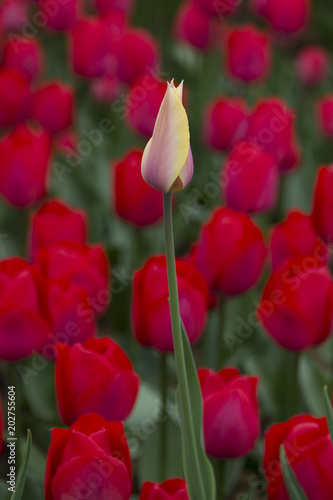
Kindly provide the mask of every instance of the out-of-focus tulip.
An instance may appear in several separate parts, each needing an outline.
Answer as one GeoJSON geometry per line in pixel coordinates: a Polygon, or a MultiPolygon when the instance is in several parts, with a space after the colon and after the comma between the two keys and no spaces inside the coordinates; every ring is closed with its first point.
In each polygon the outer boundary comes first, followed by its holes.
{"type": "Polygon", "coordinates": [[[102,19],[91,17],[80,19],[71,30],[70,49],[70,57],[73,70],[80,76],[91,78],[105,76],[108,72],[113,74],[117,66],[114,52],[111,48],[112,38],[107,23],[102,19]]]}
{"type": "Polygon", "coordinates": [[[225,368],[216,373],[212,370],[202,368],[198,373],[203,398],[204,416],[204,434],[206,451],[210,455],[220,459],[241,457],[249,453],[253,448],[260,434],[259,412],[257,391],[258,377],[242,376],[236,368],[225,368]]]}
{"type": "Polygon", "coordinates": [[[332,196],[333,182],[333,165],[322,167],[319,170],[315,188],[312,213],[311,217],[313,225],[318,235],[327,243],[332,244],[333,240],[333,200],[332,196]]]}
{"type": "Polygon", "coordinates": [[[152,137],[147,144],[143,153],[141,171],[144,179],[150,186],[164,192],[178,191],[187,186],[191,180],[193,175],[193,160],[190,145],[190,138],[188,118],[182,102],[183,90],[183,83],[176,87],[172,81],[168,86],[157,117],[152,137]]]}
{"type": "Polygon", "coordinates": [[[251,4],[251,8],[252,8],[254,12],[258,14],[267,17],[268,5],[269,0],[252,0],[251,4]]]}
{"type": "Polygon", "coordinates": [[[319,46],[313,45],[312,46],[308,46],[301,50],[298,55],[296,61],[296,72],[299,79],[303,85],[308,86],[319,84],[325,80],[328,75],[330,62],[328,52],[319,46]]]}
{"type": "Polygon", "coordinates": [[[21,71],[11,68],[0,69],[0,127],[14,125],[26,119],[28,114],[31,98],[30,82],[21,71]]]}
{"type": "Polygon", "coordinates": [[[51,134],[64,130],[71,126],[73,118],[74,99],[73,88],[70,86],[61,82],[54,81],[54,82],[42,85],[35,92],[32,97],[30,116],[33,119],[37,121],[51,134]]]}
{"type": "Polygon", "coordinates": [[[202,273],[206,279],[212,291],[222,292],[227,295],[236,295],[244,292],[256,284],[261,274],[266,255],[266,249],[261,231],[252,221],[248,215],[224,207],[218,209],[213,213],[211,218],[202,228],[198,243],[194,249],[191,259],[202,273]]]}
{"type": "Polygon", "coordinates": [[[102,15],[106,14],[110,11],[115,10],[119,10],[128,13],[132,10],[133,4],[133,0],[95,0],[95,3],[96,7],[102,15]]]}
{"type": "Polygon", "coordinates": [[[137,131],[149,138],[153,133],[155,123],[159,110],[167,89],[167,83],[157,78],[151,74],[147,73],[140,78],[131,86],[128,103],[125,107],[123,102],[119,106],[116,100],[114,110],[121,113],[121,115],[128,119],[129,125],[137,131]]]}
{"type": "Polygon", "coordinates": [[[226,57],[227,67],[232,76],[244,82],[254,82],[265,79],[269,73],[271,62],[271,47],[269,37],[264,31],[260,30],[252,25],[248,24],[229,31],[226,49],[227,53],[226,57]]]}
{"type": "Polygon", "coordinates": [[[137,396],[139,384],[139,378],[134,372],[130,361],[123,350],[111,338],[90,338],[83,345],[77,344],[70,347],[59,343],[55,374],[58,405],[62,419],[67,424],[71,424],[79,417],[88,413],[97,413],[109,421],[123,420],[127,418],[133,407],[137,396]]]}
{"type": "MultiPolygon", "coordinates": [[[[85,289],[91,302],[96,308],[96,312],[102,313],[106,307],[109,293],[108,288],[108,262],[103,248],[99,246],[88,247],[87,245],[68,243],[57,244],[41,249],[38,254],[37,259],[37,263],[43,275],[47,277],[51,282],[61,285],[68,282],[78,285],[85,289]]],[[[83,307],[80,315],[84,315],[83,307]]]]}
{"type": "Polygon", "coordinates": [[[163,215],[163,197],[162,193],[150,187],[143,179],[141,173],[141,163],[143,152],[140,150],[132,150],[121,160],[111,167],[113,171],[113,185],[114,207],[117,214],[122,218],[133,223],[137,226],[146,226],[154,223],[161,219],[163,215]]]}
{"type": "Polygon", "coordinates": [[[271,426],[265,436],[264,469],[268,484],[268,500],[290,500],[284,481],[280,461],[280,448],[283,444],[288,461],[298,481],[309,500],[331,500],[333,488],[333,478],[331,472],[333,465],[333,451],[328,428],[326,418],[316,418],[310,415],[298,415],[285,422],[271,426]]]}
{"type": "Polygon", "coordinates": [[[248,129],[248,117],[249,113],[247,105],[242,99],[219,96],[207,107],[203,128],[203,135],[206,144],[215,149],[224,151],[230,149],[237,141],[242,139],[246,136],[248,129]]]}
{"type": "Polygon", "coordinates": [[[22,29],[30,15],[30,6],[28,1],[24,0],[3,0],[3,1],[0,7],[0,13],[1,23],[4,30],[9,33],[13,39],[13,33],[18,32],[22,29]]]}
{"type": "Polygon", "coordinates": [[[308,20],[310,12],[310,0],[294,0],[291,2],[288,0],[268,0],[264,9],[265,18],[266,17],[276,31],[291,34],[297,33],[299,31],[304,28],[308,20]]]}
{"type": "Polygon", "coordinates": [[[83,495],[91,497],[92,492],[96,499],[105,499],[130,500],[132,488],[131,471],[131,462],[129,450],[123,424],[119,422],[109,422],[97,414],[91,414],[80,417],[69,429],[56,428],[51,431],[51,442],[48,454],[45,482],[45,500],[62,500],[66,498],[79,498],[83,495]]]}
{"type": "Polygon", "coordinates": [[[47,172],[51,153],[51,143],[49,135],[44,130],[33,130],[24,125],[19,125],[6,136],[0,140],[0,193],[12,204],[19,207],[24,207],[36,202],[44,197],[46,193],[47,172]]]}
{"type": "Polygon", "coordinates": [[[296,210],[290,212],[285,220],[276,226],[272,231],[270,247],[273,271],[287,260],[299,257],[313,256],[317,260],[319,264],[326,265],[328,258],[328,251],[326,246],[322,239],[317,235],[313,227],[310,216],[304,214],[296,210]]]}
{"type": "Polygon", "coordinates": [[[126,83],[131,84],[143,74],[155,68],[158,62],[159,57],[157,44],[154,38],[146,31],[142,29],[127,29],[116,44],[115,51],[117,62],[117,75],[120,80],[126,83]]]}
{"type": "Polygon", "coordinates": [[[54,0],[51,2],[48,0],[37,0],[40,10],[44,14],[45,22],[46,26],[55,30],[60,31],[68,30],[74,26],[76,22],[81,9],[80,8],[81,0],[54,0]]]}
{"type": "Polygon", "coordinates": [[[195,5],[206,11],[209,15],[217,17],[222,20],[227,16],[233,13],[241,3],[237,0],[193,0],[195,5]]]}
{"type": "Polygon", "coordinates": [[[34,79],[38,77],[42,74],[44,67],[44,58],[43,49],[39,40],[35,38],[33,39],[29,39],[19,36],[15,36],[14,40],[8,40],[4,45],[2,57],[2,64],[4,68],[9,68],[21,71],[28,79],[34,79]]]}
{"type": "Polygon", "coordinates": [[[100,103],[111,103],[120,95],[123,88],[123,83],[115,76],[106,76],[94,79],[93,80],[90,87],[92,98],[96,101],[100,103]]]}
{"type": "MultiPolygon", "coordinates": [[[[149,258],[143,267],[135,273],[133,284],[132,314],[134,333],[137,339],[142,345],[151,346],[163,352],[173,351],[173,342],[168,297],[169,297],[167,277],[166,258],[161,256],[149,258]]],[[[190,263],[177,259],[176,266],[180,305],[180,314],[191,343],[197,341],[203,332],[206,319],[209,296],[206,282],[200,272],[190,263]]]]}
{"type": "Polygon", "coordinates": [[[325,136],[331,140],[333,137],[333,94],[329,94],[320,99],[317,104],[317,116],[320,132],[325,136]]]}
{"type": "Polygon", "coordinates": [[[174,30],[175,32],[175,36],[180,40],[185,42],[198,49],[205,50],[214,47],[218,41],[220,30],[219,25],[214,18],[213,18],[199,7],[197,5],[190,2],[185,2],[180,7],[176,17],[174,30]]]}
{"type": "Polygon", "coordinates": [[[44,203],[36,213],[32,216],[31,220],[29,242],[29,253],[34,261],[39,250],[43,249],[55,244],[64,243],[70,243],[85,244],[86,240],[86,217],[84,212],[70,207],[60,200],[54,200],[44,203]]]}
{"type": "Polygon", "coordinates": [[[189,500],[186,484],[184,480],[176,478],[177,479],[169,479],[160,484],[157,483],[147,482],[144,483],[140,494],[139,500],[189,500]]]}
{"type": "Polygon", "coordinates": [[[249,128],[248,139],[258,144],[265,151],[274,155],[278,163],[279,168],[282,172],[290,170],[298,164],[300,158],[299,147],[296,135],[295,126],[295,113],[287,107],[286,103],[281,99],[273,97],[263,100],[258,103],[249,121],[249,128]]]}
{"type": "Polygon", "coordinates": [[[319,267],[318,262],[312,255],[287,261],[273,272],[264,289],[258,309],[258,315],[262,324],[271,337],[284,348],[297,351],[302,350],[321,343],[325,341],[331,331],[333,316],[333,286],[329,271],[324,267],[319,267]]]}
{"type": "Polygon", "coordinates": [[[36,269],[21,259],[16,257],[6,259],[0,262],[0,359],[14,361],[25,358],[42,348],[48,339],[48,335],[51,331],[52,325],[47,302],[46,282],[36,269]]]}
{"type": "Polygon", "coordinates": [[[270,154],[267,153],[255,144],[248,141],[243,141],[236,144],[229,156],[223,169],[224,181],[222,191],[226,204],[236,210],[247,212],[259,212],[272,209],[275,205],[277,201],[279,180],[279,173],[275,158],[270,154]]]}

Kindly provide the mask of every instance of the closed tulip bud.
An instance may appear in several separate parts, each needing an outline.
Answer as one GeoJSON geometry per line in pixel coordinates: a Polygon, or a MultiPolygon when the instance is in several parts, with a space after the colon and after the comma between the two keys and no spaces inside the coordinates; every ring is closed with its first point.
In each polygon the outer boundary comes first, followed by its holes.
{"type": "Polygon", "coordinates": [[[131,495],[132,487],[130,454],[123,424],[119,422],[110,422],[95,413],[80,417],[69,429],[56,428],[51,431],[51,443],[48,453],[45,482],[45,500],[54,500],[77,499],[91,496],[92,492],[96,499],[106,499],[129,500],[131,495]]]}
{"type": "Polygon", "coordinates": [[[10,40],[5,43],[2,56],[2,64],[4,68],[9,68],[17,70],[24,74],[29,79],[34,79],[41,76],[44,69],[44,59],[43,48],[39,40],[35,38],[33,39],[29,39],[19,36],[15,36],[14,40],[10,40]]]}
{"type": "Polygon", "coordinates": [[[146,31],[142,29],[129,29],[127,28],[125,32],[116,43],[115,52],[117,63],[117,75],[120,80],[126,83],[131,84],[141,75],[152,70],[157,66],[159,59],[159,52],[157,44],[154,38],[146,31]]]}
{"type": "Polygon", "coordinates": [[[291,2],[288,0],[267,0],[267,5],[265,8],[265,16],[276,31],[288,34],[293,34],[298,32],[303,28],[304,28],[308,20],[310,12],[310,0],[294,0],[291,2]]]}
{"type": "Polygon", "coordinates": [[[267,332],[278,344],[287,349],[296,351],[303,350],[326,341],[331,330],[333,317],[333,288],[330,273],[325,267],[320,267],[316,259],[312,256],[308,256],[290,260],[281,265],[270,277],[264,289],[258,309],[259,320],[267,332]]]}
{"type": "Polygon", "coordinates": [[[320,99],[317,104],[317,117],[319,128],[322,134],[329,139],[333,139],[333,94],[329,94],[320,99]]]}
{"type": "Polygon", "coordinates": [[[227,61],[227,67],[231,75],[237,79],[246,82],[254,82],[265,79],[269,72],[271,64],[271,47],[269,37],[265,32],[258,29],[255,26],[248,24],[230,31],[227,41],[226,53],[227,61]]]}
{"type": "Polygon", "coordinates": [[[236,295],[246,291],[256,284],[261,274],[266,256],[266,249],[261,231],[252,221],[248,215],[237,212],[229,208],[225,207],[216,210],[209,221],[202,228],[201,233],[191,259],[204,276],[212,291],[221,292],[227,295],[236,295]]]}
{"type": "Polygon", "coordinates": [[[45,280],[35,268],[19,258],[7,258],[0,262],[0,281],[1,285],[0,298],[0,359],[14,361],[22,359],[41,349],[48,340],[48,336],[51,332],[52,322],[47,301],[47,284],[45,280]]]}
{"type": "Polygon", "coordinates": [[[53,29],[57,31],[64,31],[69,29],[73,27],[76,22],[81,9],[81,0],[53,0],[51,5],[49,0],[37,0],[41,13],[44,14],[46,22],[46,26],[53,29]],[[51,8],[52,12],[50,13],[51,8]]]}
{"type": "Polygon", "coordinates": [[[48,169],[51,153],[51,143],[49,135],[45,131],[39,130],[33,130],[24,125],[20,125],[15,128],[6,136],[0,140],[0,193],[12,204],[19,207],[25,207],[36,202],[44,197],[46,193],[46,185],[48,169]]]}
{"type": "Polygon", "coordinates": [[[71,126],[73,118],[74,98],[74,93],[72,87],[62,82],[55,82],[40,86],[34,93],[32,97],[30,116],[33,119],[37,121],[51,134],[53,134],[66,129],[71,126]]]}
{"type": "Polygon", "coordinates": [[[272,425],[265,434],[264,470],[267,479],[268,487],[267,491],[269,500],[290,500],[284,480],[280,460],[280,447],[284,446],[287,459],[298,481],[305,493],[308,500],[331,500],[333,488],[333,478],[331,473],[333,466],[333,450],[326,418],[316,418],[310,415],[301,414],[296,416],[285,422],[272,425]]]}
{"type": "Polygon", "coordinates": [[[225,151],[231,149],[234,144],[246,136],[248,129],[248,117],[249,113],[247,105],[242,99],[220,96],[207,107],[203,128],[203,135],[206,144],[214,149],[225,151]]]}
{"type": "Polygon", "coordinates": [[[332,165],[321,167],[319,170],[315,187],[312,213],[311,217],[313,225],[317,233],[323,240],[329,244],[332,244],[333,240],[333,201],[332,197],[333,181],[333,163],[332,165]]]}
{"type": "Polygon", "coordinates": [[[286,103],[281,99],[274,97],[259,101],[252,115],[249,120],[249,126],[248,139],[258,144],[262,149],[271,154],[276,158],[280,171],[283,172],[290,170],[298,164],[300,159],[299,147],[295,129],[295,113],[287,107],[286,103]]]}
{"type": "Polygon", "coordinates": [[[190,145],[189,123],[185,109],[182,103],[183,83],[176,87],[172,81],[168,86],[157,117],[152,137],[146,146],[143,154],[141,170],[144,180],[152,187],[164,192],[178,191],[187,186],[191,180],[193,175],[193,160],[190,145]]]}
{"type": "Polygon", "coordinates": [[[113,76],[106,76],[98,78],[92,80],[90,88],[92,97],[96,102],[104,104],[105,103],[112,103],[121,93],[123,89],[124,85],[117,77],[113,76]]]}
{"type": "Polygon", "coordinates": [[[30,16],[30,6],[28,1],[24,0],[4,0],[0,6],[0,13],[1,23],[4,30],[9,33],[9,37],[13,37],[13,32],[19,32],[23,28],[24,28],[30,16]]]}
{"type": "MultiPolygon", "coordinates": [[[[169,306],[169,297],[166,262],[165,257],[150,257],[145,264],[134,276],[132,302],[132,318],[135,337],[142,345],[151,346],[162,352],[173,352],[173,342],[169,306]]],[[[197,341],[202,334],[205,325],[209,300],[209,295],[206,282],[200,272],[190,263],[177,259],[176,266],[180,305],[180,314],[191,343],[197,341]]]]}
{"type": "Polygon", "coordinates": [[[160,220],[163,215],[163,197],[162,193],[150,187],[143,179],[141,173],[141,164],[143,152],[139,150],[132,150],[121,160],[112,166],[113,176],[114,208],[119,217],[130,222],[139,227],[148,226],[160,220]]]}
{"type": "Polygon", "coordinates": [[[63,421],[69,425],[82,415],[89,413],[97,413],[110,421],[123,420],[127,418],[133,407],[137,396],[139,384],[139,378],[134,372],[130,361],[123,350],[110,338],[90,338],[83,345],[77,344],[70,347],[59,343],[55,370],[56,390],[59,410],[63,421]]]}
{"type": "Polygon", "coordinates": [[[219,459],[236,458],[246,455],[253,449],[260,433],[260,427],[257,388],[259,378],[242,376],[236,368],[225,368],[216,373],[212,370],[202,368],[198,373],[203,399],[204,421],[204,437],[206,450],[208,454],[219,459]]]}
{"type": "Polygon", "coordinates": [[[196,5],[190,2],[186,2],[181,5],[176,17],[174,29],[175,35],[177,39],[187,42],[190,45],[201,50],[206,50],[216,46],[218,41],[220,32],[219,25],[214,18],[196,5]]]}
{"type": "Polygon", "coordinates": [[[311,217],[298,211],[291,211],[288,215],[286,219],[275,227],[272,232],[270,247],[273,271],[286,261],[295,258],[312,256],[317,260],[319,264],[325,265],[328,260],[328,250],[322,239],[316,234],[311,221],[311,217]]]}
{"type": "Polygon", "coordinates": [[[148,137],[152,136],[156,120],[159,110],[167,89],[167,83],[157,78],[150,73],[146,73],[136,80],[132,85],[130,89],[128,101],[128,111],[125,115],[131,127],[136,131],[148,137]]]}
{"type": "Polygon", "coordinates": [[[13,68],[2,68],[0,71],[0,127],[15,125],[20,122],[23,122],[28,116],[31,99],[30,81],[27,79],[21,71],[13,68]]]}
{"type": "Polygon", "coordinates": [[[241,3],[237,0],[194,0],[194,4],[201,8],[203,10],[207,12],[207,14],[220,18],[222,20],[227,16],[233,13],[241,3]]]}
{"type": "Polygon", "coordinates": [[[328,75],[330,62],[328,52],[321,47],[313,45],[314,46],[309,46],[300,51],[296,60],[296,73],[301,83],[306,86],[310,86],[320,84],[326,79],[328,75]]]}
{"type": "Polygon", "coordinates": [[[62,243],[72,243],[85,244],[86,240],[87,225],[85,212],[70,207],[60,200],[53,200],[43,204],[36,213],[34,213],[31,219],[30,226],[29,247],[32,260],[35,260],[39,250],[43,249],[55,244],[62,243]]]}
{"type": "Polygon", "coordinates": [[[127,14],[130,13],[133,7],[133,0],[95,0],[95,4],[97,9],[102,15],[106,14],[110,11],[114,10],[118,10],[122,11],[127,14]]]}
{"type": "Polygon", "coordinates": [[[222,176],[225,180],[223,184],[222,192],[227,205],[236,210],[247,212],[259,212],[272,209],[277,203],[279,179],[279,173],[275,158],[271,155],[262,150],[255,144],[248,141],[243,141],[236,144],[229,156],[223,169],[222,176]]]}
{"type": "Polygon", "coordinates": [[[186,484],[184,480],[176,478],[178,479],[169,479],[160,484],[157,483],[147,482],[144,483],[140,494],[139,500],[189,500],[186,484]]]}

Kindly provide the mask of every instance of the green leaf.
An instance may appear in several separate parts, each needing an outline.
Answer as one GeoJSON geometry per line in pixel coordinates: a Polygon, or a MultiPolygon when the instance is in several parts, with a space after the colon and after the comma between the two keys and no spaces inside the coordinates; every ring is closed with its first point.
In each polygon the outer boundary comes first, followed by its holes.
{"type": "Polygon", "coordinates": [[[326,415],[331,439],[333,445],[333,410],[331,402],[329,398],[328,393],[327,386],[325,386],[324,389],[324,398],[326,415]]]}
{"type": "Polygon", "coordinates": [[[183,461],[185,476],[187,482],[187,486],[191,500],[214,500],[216,493],[215,479],[213,469],[207,457],[205,452],[203,432],[203,405],[201,391],[195,363],[187,334],[182,324],[182,337],[184,352],[186,374],[188,382],[192,422],[191,422],[193,431],[187,427],[183,414],[184,402],[181,397],[179,386],[177,392],[177,401],[180,411],[180,422],[183,440],[183,461]],[[199,494],[197,484],[199,483],[204,484],[205,494],[205,498],[199,498],[199,494]],[[195,456],[192,455],[189,446],[189,439],[194,439],[195,451],[195,456]],[[199,468],[192,466],[193,460],[199,461],[199,468]],[[196,477],[195,470],[199,470],[200,477],[196,477]]]}
{"type": "Polygon", "coordinates": [[[283,445],[281,445],[280,450],[280,459],[282,470],[283,478],[289,495],[291,500],[309,500],[299,483],[291,467],[286,455],[285,450],[283,445]]]}
{"type": "Polygon", "coordinates": [[[18,475],[17,480],[15,491],[11,497],[11,500],[21,500],[25,484],[26,479],[29,460],[32,440],[31,433],[28,428],[27,435],[27,441],[23,458],[18,475]]]}

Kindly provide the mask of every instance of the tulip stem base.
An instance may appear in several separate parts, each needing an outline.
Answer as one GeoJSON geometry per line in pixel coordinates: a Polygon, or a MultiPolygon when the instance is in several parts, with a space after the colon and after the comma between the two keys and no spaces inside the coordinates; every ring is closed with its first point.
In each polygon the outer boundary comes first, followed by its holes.
{"type": "Polygon", "coordinates": [[[222,460],[215,459],[214,462],[214,466],[216,482],[216,500],[223,500],[224,498],[224,468],[225,462],[222,460]]]}
{"type": "Polygon", "coordinates": [[[200,467],[200,463],[195,444],[195,434],[192,413],[189,383],[187,378],[184,347],[182,337],[178,290],[175,255],[173,230],[172,207],[172,193],[163,193],[164,221],[165,243],[169,292],[169,300],[172,330],[176,368],[179,385],[179,391],[181,406],[179,409],[180,413],[180,417],[183,421],[183,426],[186,430],[186,435],[181,437],[186,444],[192,461],[192,469],[197,472],[193,475],[197,481],[196,489],[198,498],[202,499],[206,498],[205,489],[205,484],[201,481],[200,467]]]}
{"type": "Polygon", "coordinates": [[[161,395],[160,393],[162,404],[163,418],[160,425],[160,480],[161,482],[167,479],[167,463],[168,457],[167,453],[168,449],[167,442],[167,429],[168,425],[167,418],[167,404],[168,382],[168,377],[167,354],[162,353],[160,357],[160,382],[161,384],[160,389],[161,395]]]}

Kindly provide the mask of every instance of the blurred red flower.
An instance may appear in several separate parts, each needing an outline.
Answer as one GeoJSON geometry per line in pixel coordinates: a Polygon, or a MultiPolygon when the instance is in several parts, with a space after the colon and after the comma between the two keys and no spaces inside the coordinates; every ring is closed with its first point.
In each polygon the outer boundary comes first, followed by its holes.
{"type": "Polygon", "coordinates": [[[315,186],[312,213],[311,217],[313,225],[318,235],[326,242],[331,245],[333,241],[333,199],[332,195],[333,185],[333,165],[324,166],[319,169],[315,186]]]}
{"type": "Polygon", "coordinates": [[[160,484],[157,483],[147,482],[144,483],[140,494],[139,500],[189,500],[185,480],[176,478],[174,479],[169,479],[160,484]]]}
{"type": "Polygon", "coordinates": [[[4,44],[2,56],[2,64],[4,68],[9,68],[19,70],[29,79],[34,79],[41,76],[44,70],[44,55],[43,46],[37,38],[29,39],[17,35],[14,39],[10,39],[4,44]]]}
{"type": "Polygon", "coordinates": [[[326,50],[319,46],[313,45],[309,45],[302,49],[298,54],[296,61],[296,72],[299,79],[306,86],[314,85],[322,83],[328,77],[330,61],[329,56],[326,50]]]}
{"type": "Polygon", "coordinates": [[[23,72],[17,69],[11,68],[0,68],[0,127],[14,125],[25,120],[28,116],[31,99],[30,81],[25,76],[23,72]]]}

